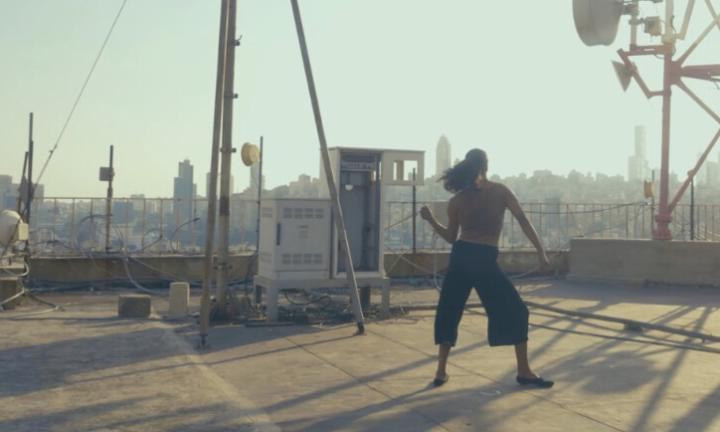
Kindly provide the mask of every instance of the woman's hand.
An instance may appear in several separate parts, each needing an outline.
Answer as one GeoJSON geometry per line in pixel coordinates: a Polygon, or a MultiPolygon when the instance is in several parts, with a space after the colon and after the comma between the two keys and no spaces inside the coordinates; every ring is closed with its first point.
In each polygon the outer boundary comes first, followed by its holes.
{"type": "Polygon", "coordinates": [[[433,221],[434,219],[432,212],[428,206],[423,206],[420,211],[420,214],[421,218],[429,222],[433,221]]]}

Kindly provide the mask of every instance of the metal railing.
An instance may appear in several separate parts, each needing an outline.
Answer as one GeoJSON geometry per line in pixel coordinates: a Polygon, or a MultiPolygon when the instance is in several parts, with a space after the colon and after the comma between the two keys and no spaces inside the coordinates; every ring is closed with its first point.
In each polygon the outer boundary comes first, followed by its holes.
{"type": "MultiPolygon", "coordinates": [[[[580,238],[652,239],[655,209],[648,203],[639,202],[626,204],[594,203],[524,203],[522,206],[547,249],[559,250],[568,248],[571,238],[580,238]]],[[[671,225],[673,238],[679,240],[720,241],[720,205],[695,205],[694,223],[691,222],[691,209],[689,204],[681,204],[676,207],[671,225]],[[690,235],[693,228],[695,236],[690,235]]],[[[386,214],[386,250],[409,250],[412,244],[412,202],[388,202],[386,214]]],[[[532,246],[513,217],[507,212],[499,243],[500,249],[530,249],[532,246]]],[[[449,249],[450,245],[435,235],[429,225],[417,216],[416,240],[417,248],[421,250],[449,249]]],[[[443,214],[446,210],[446,203],[417,203],[417,209],[426,204],[434,209],[437,218],[444,219],[443,214]]]]}
{"type": "MultiPolygon", "coordinates": [[[[204,243],[207,212],[207,199],[186,200],[169,198],[132,198],[113,198],[109,228],[111,232],[109,250],[141,254],[183,254],[201,253],[204,243]]],[[[34,199],[30,227],[32,252],[37,255],[78,255],[106,250],[105,236],[108,226],[105,212],[106,198],[86,197],[73,198],[57,197],[34,199]]],[[[255,200],[233,198],[231,202],[231,247],[235,253],[255,249],[257,204],[255,200]]]]}
{"type": "MultiPolygon", "coordinates": [[[[182,200],[170,198],[131,198],[113,198],[111,222],[110,250],[136,254],[198,254],[203,252],[207,203],[206,199],[182,200]]],[[[590,238],[646,239],[652,238],[653,208],[647,203],[616,204],[602,203],[526,203],[522,206],[548,249],[567,249],[571,238],[581,237],[590,238]]],[[[81,255],[105,250],[106,217],[105,212],[106,199],[94,197],[80,198],[48,197],[35,200],[30,224],[32,252],[36,255],[81,255]]],[[[691,226],[695,231],[694,239],[702,241],[720,241],[720,205],[695,205],[694,222],[690,222],[691,206],[680,204],[675,210],[671,227],[674,239],[691,240],[691,226]]],[[[412,202],[392,201],[387,203],[383,221],[385,232],[385,249],[392,251],[407,251],[413,247],[412,202]]],[[[257,203],[252,198],[232,198],[231,203],[231,223],[230,244],[233,252],[254,251],[256,243],[257,203]]],[[[532,247],[514,218],[507,213],[500,241],[501,249],[524,249],[532,247]]],[[[450,245],[433,234],[431,227],[417,216],[415,238],[418,250],[446,250],[450,245]]],[[[433,208],[437,216],[443,220],[446,202],[418,202],[417,208],[427,204],[433,208]]]]}

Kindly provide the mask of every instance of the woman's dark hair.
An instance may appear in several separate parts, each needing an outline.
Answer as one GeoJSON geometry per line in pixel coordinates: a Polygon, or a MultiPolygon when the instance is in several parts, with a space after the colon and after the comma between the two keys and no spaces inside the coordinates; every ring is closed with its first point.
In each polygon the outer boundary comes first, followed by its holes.
{"type": "Polygon", "coordinates": [[[480,174],[486,174],[488,167],[488,159],[486,154],[483,150],[477,149],[472,149],[466,154],[465,159],[446,171],[440,179],[443,183],[446,190],[452,193],[456,193],[472,185],[480,174]]]}

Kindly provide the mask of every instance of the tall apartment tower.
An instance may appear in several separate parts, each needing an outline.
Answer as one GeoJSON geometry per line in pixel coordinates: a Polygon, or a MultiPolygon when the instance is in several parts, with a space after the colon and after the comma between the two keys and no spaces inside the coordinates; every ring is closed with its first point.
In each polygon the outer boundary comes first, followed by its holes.
{"type": "Polygon", "coordinates": [[[173,197],[174,211],[179,220],[179,225],[194,219],[193,208],[193,202],[196,196],[196,186],[194,183],[194,168],[188,159],[179,163],[178,168],[178,176],[174,178],[174,182],[173,197]]]}
{"type": "Polygon", "coordinates": [[[635,131],[634,154],[628,158],[628,181],[643,181],[647,179],[650,172],[647,156],[646,131],[644,126],[636,126],[635,131]]]}
{"type": "Polygon", "coordinates": [[[445,135],[442,135],[439,140],[436,147],[436,168],[435,173],[436,177],[441,176],[445,171],[451,167],[451,146],[449,141],[445,135]]]}

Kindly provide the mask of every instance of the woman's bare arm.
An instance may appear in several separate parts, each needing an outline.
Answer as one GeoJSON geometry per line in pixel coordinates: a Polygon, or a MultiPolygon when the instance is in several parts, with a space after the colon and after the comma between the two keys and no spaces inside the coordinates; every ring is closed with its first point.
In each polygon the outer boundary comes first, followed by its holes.
{"type": "Polygon", "coordinates": [[[422,208],[420,213],[422,218],[429,222],[438,235],[439,235],[449,243],[453,243],[457,238],[459,229],[459,225],[456,206],[451,198],[448,207],[448,226],[446,227],[439,223],[435,218],[430,209],[426,205],[422,208]]]}
{"type": "Polygon", "coordinates": [[[547,267],[548,263],[548,259],[541,241],[534,227],[527,217],[516,197],[510,190],[508,190],[507,203],[507,207],[518,222],[527,238],[529,239],[538,252],[540,263],[542,267],[547,267]]]}

